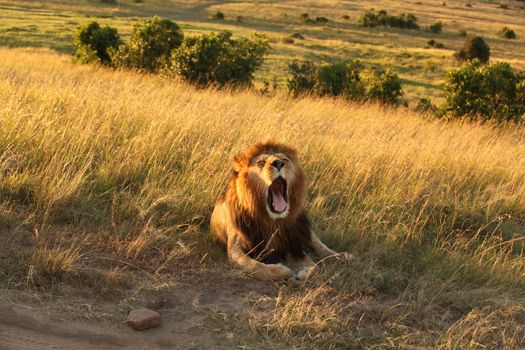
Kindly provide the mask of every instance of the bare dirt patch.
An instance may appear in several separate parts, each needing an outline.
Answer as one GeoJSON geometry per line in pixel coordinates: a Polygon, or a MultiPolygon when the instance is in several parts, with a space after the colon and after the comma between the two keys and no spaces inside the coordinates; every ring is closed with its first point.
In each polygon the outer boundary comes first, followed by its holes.
{"type": "MultiPolygon", "coordinates": [[[[24,306],[8,301],[0,301],[0,349],[81,349],[128,349],[199,348],[228,349],[248,343],[250,339],[240,339],[229,332],[221,322],[221,318],[231,315],[245,316],[252,311],[246,300],[266,296],[275,296],[278,290],[277,285],[270,283],[262,283],[243,276],[231,276],[223,273],[211,272],[205,282],[198,276],[192,277],[194,284],[187,277],[177,290],[164,290],[160,292],[151,292],[144,296],[147,306],[155,309],[162,314],[162,323],[160,327],[138,333],[126,326],[124,320],[83,320],[73,319],[79,316],[67,314],[64,308],[55,303],[46,303],[46,306],[24,306]]],[[[107,309],[112,306],[102,304],[92,304],[93,308],[107,309]]],[[[75,304],[70,299],[67,304],[75,304]]]]}

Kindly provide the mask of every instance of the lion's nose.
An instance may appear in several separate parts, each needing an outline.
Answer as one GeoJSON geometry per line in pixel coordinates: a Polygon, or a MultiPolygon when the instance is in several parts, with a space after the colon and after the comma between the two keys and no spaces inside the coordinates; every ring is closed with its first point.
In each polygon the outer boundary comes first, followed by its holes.
{"type": "Polygon", "coordinates": [[[272,163],[273,166],[279,170],[280,170],[285,166],[285,162],[281,160],[274,160],[272,163]]]}

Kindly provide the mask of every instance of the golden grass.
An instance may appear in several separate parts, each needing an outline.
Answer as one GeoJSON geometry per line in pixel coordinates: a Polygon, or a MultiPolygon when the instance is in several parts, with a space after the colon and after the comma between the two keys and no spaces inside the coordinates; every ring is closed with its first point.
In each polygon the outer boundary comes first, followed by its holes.
{"type": "Polygon", "coordinates": [[[253,142],[273,138],[298,147],[308,178],[308,208],[316,231],[330,246],[354,252],[359,258],[353,267],[324,261],[320,278],[300,288],[286,288],[261,311],[254,305],[254,314],[246,320],[253,331],[288,343],[300,341],[301,347],[320,346],[324,348],[421,346],[451,349],[498,344],[516,349],[523,345],[520,310],[524,302],[525,174],[525,133],[522,127],[440,121],[402,109],[386,109],[378,105],[360,105],[334,99],[267,97],[251,91],[197,90],[184,84],[147,75],[72,64],[69,57],[46,51],[0,49],[0,228],[9,242],[0,251],[0,287],[24,288],[15,281],[25,279],[32,258],[54,275],[84,276],[91,269],[109,270],[86,284],[106,295],[121,287],[124,273],[142,273],[158,283],[172,274],[199,270],[206,259],[225,261],[208,236],[207,221],[214,202],[227,182],[232,156],[253,142]],[[30,242],[27,254],[9,255],[21,245],[21,236],[36,229],[46,237],[47,246],[30,242]],[[481,337],[475,327],[488,334],[481,337]]]}

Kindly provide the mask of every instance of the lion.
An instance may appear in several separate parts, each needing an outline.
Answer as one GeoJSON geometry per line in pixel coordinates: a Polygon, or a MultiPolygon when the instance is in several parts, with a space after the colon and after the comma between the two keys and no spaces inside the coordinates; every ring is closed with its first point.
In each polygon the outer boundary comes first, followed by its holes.
{"type": "Polygon", "coordinates": [[[224,192],[216,203],[211,218],[211,229],[221,242],[226,245],[228,257],[244,271],[260,280],[270,280],[285,279],[293,277],[299,280],[307,279],[318,271],[318,267],[304,251],[304,247],[311,247],[316,254],[322,258],[334,256],[348,260],[353,259],[350,253],[337,253],[326,246],[312,230],[304,208],[305,194],[305,176],[295,148],[276,142],[266,142],[252,145],[243,153],[234,157],[232,176],[224,192]]]}

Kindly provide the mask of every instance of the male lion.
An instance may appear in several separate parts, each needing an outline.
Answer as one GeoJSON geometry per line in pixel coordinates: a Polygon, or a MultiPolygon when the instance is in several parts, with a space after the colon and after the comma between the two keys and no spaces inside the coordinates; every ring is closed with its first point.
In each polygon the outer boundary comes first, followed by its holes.
{"type": "Polygon", "coordinates": [[[303,251],[303,246],[308,245],[321,257],[336,255],[348,260],[352,258],[351,254],[345,253],[338,254],[324,245],[312,230],[304,208],[305,192],[305,183],[304,174],[298,160],[297,152],[292,148],[283,144],[272,142],[254,144],[242,154],[235,157],[233,173],[225,192],[216,203],[211,219],[211,228],[220,240],[226,245],[229,258],[247,272],[260,280],[282,279],[294,276],[298,279],[306,279],[317,271],[317,266],[303,251]],[[282,264],[285,261],[289,267],[282,264]]]}

